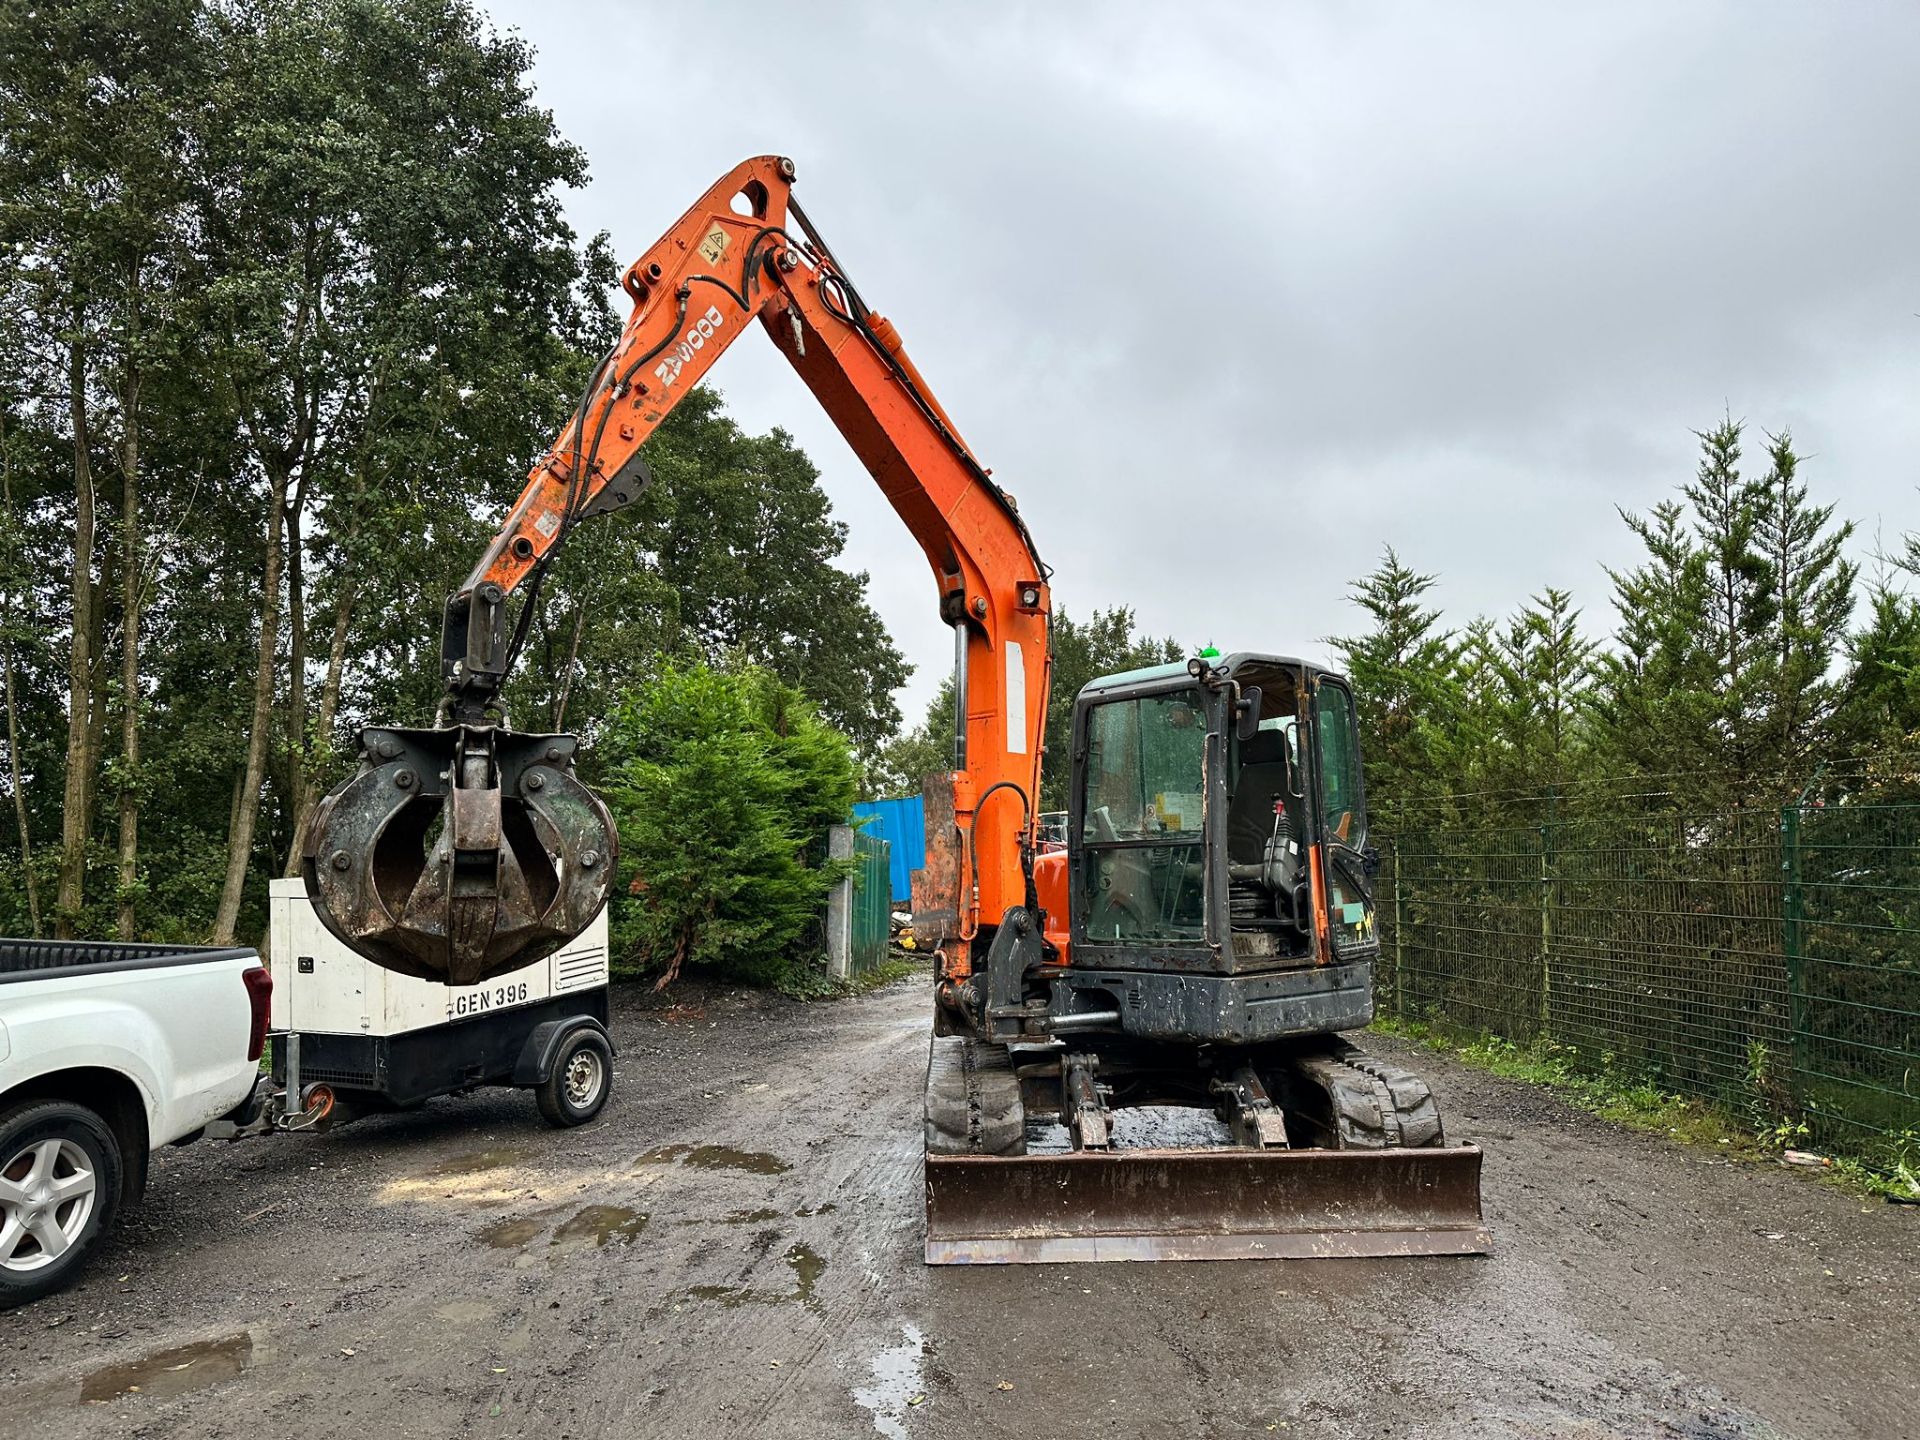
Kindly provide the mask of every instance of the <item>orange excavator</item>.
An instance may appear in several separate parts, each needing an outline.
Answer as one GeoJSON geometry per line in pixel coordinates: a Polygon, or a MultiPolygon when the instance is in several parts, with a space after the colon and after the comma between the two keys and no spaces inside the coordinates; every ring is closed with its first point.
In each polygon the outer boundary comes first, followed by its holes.
{"type": "Polygon", "coordinates": [[[914,882],[914,934],[938,952],[925,1106],[927,1239],[930,1264],[1483,1252],[1478,1149],[1448,1144],[1426,1083],[1339,1038],[1370,1021],[1377,940],[1354,700],[1342,677],[1277,654],[1203,652],[1187,662],[1101,678],[1077,696],[1067,745],[1073,780],[1065,850],[1039,851],[1036,813],[1049,698],[1049,574],[1013,499],[978,461],[883,317],[872,311],[794,198],[791,160],[760,156],[727,173],[622,277],[633,315],[445,615],[442,649],[447,692],[433,728],[366,728],[358,771],[324,799],[302,835],[303,877],[322,921],[345,942],[383,967],[456,985],[476,984],[543,958],[580,930],[609,899],[617,838],[607,809],[574,775],[574,737],[511,731],[498,704],[549,566],[577,524],[632,503],[649,483],[643,442],[756,318],[874,477],[926,556],[955,645],[956,743],[952,771],[926,779],[927,863],[914,882]]]}

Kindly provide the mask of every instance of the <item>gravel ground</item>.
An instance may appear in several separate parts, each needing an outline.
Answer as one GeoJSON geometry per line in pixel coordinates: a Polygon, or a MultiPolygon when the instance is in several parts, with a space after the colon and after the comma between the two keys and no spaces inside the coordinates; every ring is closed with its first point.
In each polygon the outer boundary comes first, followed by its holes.
{"type": "Polygon", "coordinates": [[[1613,1129],[1541,1092],[1419,1053],[1398,1057],[1432,1077],[1454,1137],[1486,1145],[1485,1202],[1497,1252],[1488,1258],[935,1269],[920,1264],[918,1093],[926,1042],[923,977],[850,1002],[802,1006],[755,994],[706,993],[662,1011],[625,992],[617,998],[618,1090],[601,1120],[572,1133],[547,1130],[528,1096],[498,1092],[361,1122],[331,1135],[200,1145],[158,1156],[149,1195],[74,1290],[0,1317],[1,1436],[85,1436],[857,1437],[1042,1436],[1902,1437],[1920,1434],[1920,1211],[1860,1202],[1791,1174],[1613,1129]]]}

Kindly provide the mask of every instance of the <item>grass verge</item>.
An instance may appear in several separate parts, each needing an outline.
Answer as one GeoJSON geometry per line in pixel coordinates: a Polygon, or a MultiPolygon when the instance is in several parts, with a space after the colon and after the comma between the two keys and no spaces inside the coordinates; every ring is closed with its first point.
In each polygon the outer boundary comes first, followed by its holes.
{"type": "Polygon", "coordinates": [[[886,960],[869,970],[848,979],[845,993],[860,994],[882,988],[908,976],[927,969],[927,961],[901,952],[891,952],[886,960]]]}
{"type": "MultiPolygon", "coordinates": [[[[1580,1064],[1577,1052],[1549,1041],[1526,1047],[1496,1036],[1455,1032],[1416,1021],[1377,1018],[1371,1028],[1376,1032],[1405,1039],[1499,1077],[1548,1088],[1578,1108],[1625,1128],[1658,1134],[1686,1145],[1709,1148],[1726,1157],[1753,1163],[1776,1161],[1784,1149],[1800,1144],[1805,1128],[1775,1117],[1758,1126],[1745,1120],[1731,1109],[1671,1093],[1643,1076],[1623,1073],[1604,1063],[1596,1070],[1580,1064]]],[[[1914,1193],[1913,1178],[1905,1164],[1886,1174],[1853,1157],[1833,1156],[1829,1165],[1800,1172],[1861,1198],[1906,1198],[1914,1193]]]]}

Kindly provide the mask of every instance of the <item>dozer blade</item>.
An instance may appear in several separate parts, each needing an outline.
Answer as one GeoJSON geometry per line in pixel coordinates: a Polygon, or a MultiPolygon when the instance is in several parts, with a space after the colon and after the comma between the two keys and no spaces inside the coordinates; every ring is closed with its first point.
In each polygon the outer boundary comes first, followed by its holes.
{"type": "Polygon", "coordinates": [[[361,768],[317,806],[301,837],[302,873],[318,917],[346,945],[389,970],[459,986],[477,984],[543,959],[583,929],[606,903],[615,870],[615,830],[606,806],[571,773],[576,744],[573,736],[520,734],[497,727],[461,725],[438,729],[369,728],[361,733],[361,768]]]}
{"type": "Polygon", "coordinates": [[[1421,1148],[1256,1150],[1251,1149],[1078,1151],[1058,1154],[1010,1156],[929,1153],[926,1157],[926,1263],[941,1265],[1486,1254],[1492,1243],[1482,1220],[1479,1184],[1482,1152],[1475,1146],[1421,1148]]]}

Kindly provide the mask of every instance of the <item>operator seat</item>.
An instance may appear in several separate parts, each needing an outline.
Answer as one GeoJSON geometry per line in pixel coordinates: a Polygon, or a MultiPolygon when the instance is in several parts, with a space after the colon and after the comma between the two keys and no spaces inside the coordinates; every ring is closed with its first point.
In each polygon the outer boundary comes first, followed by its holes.
{"type": "Polygon", "coordinates": [[[1283,730],[1264,728],[1240,743],[1241,765],[1229,804],[1227,824],[1227,844],[1229,863],[1259,865],[1264,862],[1267,844],[1274,833],[1276,806],[1286,808],[1295,841],[1300,839],[1295,815],[1289,805],[1292,796],[1289,781],[1289,742],[1283,730]]]}

